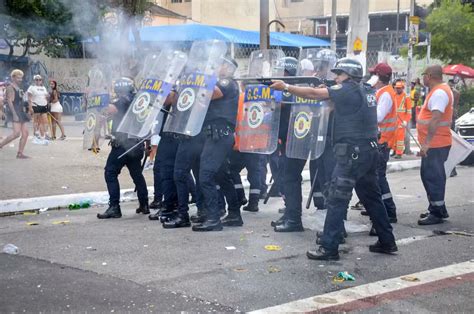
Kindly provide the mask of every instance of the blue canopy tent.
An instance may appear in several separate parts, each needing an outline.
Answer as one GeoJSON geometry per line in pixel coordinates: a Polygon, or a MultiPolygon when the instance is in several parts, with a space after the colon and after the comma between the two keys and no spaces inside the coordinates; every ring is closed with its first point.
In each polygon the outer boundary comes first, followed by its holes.
{"type": "MultiPolygon", "coordinates": [[[[143,42],[192,42],[198,40],[210,40],[214,39],[239,45],[259,45],[259,32],[255,31],[246,31],[232,28],[216,26],[212,26],[201,24],[180,24],[182,25],[158,26],[144,27],[140,29],[140,37],[143,42]]],[[[271,32],[270,37],[270,45],[273,46],[298,48],[317,47],[329,47],[330,43],[324,40],[312,37],[292,34],[287,33],[271,32]]],[[[87,43],[98,42],[98,37],[84,41],[87,43]]],[[[133,36],[131,33],[128,38],[133,42],[133,36]]]]}

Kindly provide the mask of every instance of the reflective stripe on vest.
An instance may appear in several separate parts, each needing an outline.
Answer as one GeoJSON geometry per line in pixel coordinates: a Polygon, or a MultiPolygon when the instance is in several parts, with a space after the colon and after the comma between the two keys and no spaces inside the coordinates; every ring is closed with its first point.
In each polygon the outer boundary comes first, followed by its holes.
{"type": "Polygon", "coordinates": [[[408,110],[405,108],[405,104],[406,98],[404,95],[402,101],[400,104],[397,109],[397,112],[404,113],[408,110]]]}
{"type": "MultiPolygon", "coordinates": [[[[438,123],[438,126],[448,126],[448,128],[451,124],[451,122],[449,121],[442,121],[438,123]]],[[[431,120],[418,120],[417,123],[424,125],[428,125],[431,120]]]]}
{"type": "Polygon", "coordinates": [[[443,83],[434,87],[427,96],[419,114],[417,122],[418,139],[421,144],[426,144],[426,138],[428,134],[428,126],[432,118],[432,113],[428,107],[429,101],[434,92],[441,88],[448,96],[448,103],[442,116],[435,133],[428,147],[434,148],[450,146],[452,142],[452,139],[450,127],[452,122],[453,106],[453,95],[450,88],[447,84],[443,83]]]}
{"type": "Polygon", "coordinates": [[[395,131],[397,128],[397,118],[396,113],[397,115],[396,98],[396,93],[391,85],[387,85],[377,90],[376,95],[377,103],[384,92],[388,92],[392,101],[392,106],[390,111],[378,125],[381,135],[379,142],[381,144],[387,143],[389,147],[392,147],[395,141],[395,131]]]}

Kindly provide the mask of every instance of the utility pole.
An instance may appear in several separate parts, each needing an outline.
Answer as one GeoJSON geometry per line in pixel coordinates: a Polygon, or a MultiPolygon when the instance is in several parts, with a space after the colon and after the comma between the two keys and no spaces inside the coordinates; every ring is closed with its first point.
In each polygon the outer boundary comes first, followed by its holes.
{"type": "Polygon", "coordinates": [[[263,50],[268,49],[269,45],[269,31],[268,27],[269,19],[269,0],[260,0],[260,49],[263,50]]]}
{"type": "MultiPolygon", "coordinates": [[[[410,0],[410,13],[409,32],[408,53],[407,68],[406,91],[407,95],[411,95],[411,88],[413,60],[413,47],[416,43],[416,37],[414,41],[413,34],[413,27],[417,29],[418,25],[413,25],[416,20],[414,16],[415,0],[410,0]]],[[[405,149],[404,154],[411,154],[410,144],[410,140],[409,136],[406,131],[405,138],[405,149]]],[[[408,126],[411,130],[411,123],[412,119],[410,119],[408,126]]],[[[414,103],[413,106],[417,106],[414,103]]],[[[413,115],[413,110],[412,113],[413,115]]]]}
{"type": "Polygon", "coordinates": [[[337,0],[332,0],[332,6],[331,25],[331,50],[336,51],[336,42],[337,24],[336,18],[337,12],[337,0]]]}
{"type": "Polygon", "coordinates": [[[367,45],[369,26],[369,0],[351,0],[350,9],[349,23],[347,45],[347,57],[356,59],[362,64],[365,74],[366,64],[366,59],[367,45]]]}
{"type": "Polygon", "coordinates": [[[395,49],[398,49],[399,37],[399,25],[400,7],[400,0],[397,0],[397,13],[396,30],[395,47],[395,49]]]}
{"type": "Polygon", "coordinates": [[[407,93],[410,93],[410,87],[412,79],[413,56],[413,47],[416,43],[413,39],[411,35],[411,30],[413,26],[413,21],[415,5],[415,0],[411,0],[410,3],[410,12],[409,35],[408,50],[407,71],[407,83],[406,85],[407,93]]]}

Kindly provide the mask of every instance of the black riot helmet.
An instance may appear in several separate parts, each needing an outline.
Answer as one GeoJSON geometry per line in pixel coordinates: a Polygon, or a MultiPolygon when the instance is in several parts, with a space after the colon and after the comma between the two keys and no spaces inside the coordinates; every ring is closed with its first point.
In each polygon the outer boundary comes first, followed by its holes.
{"type": "Polygon", "coordinates": [[[360,80],[363,76],[363,68],[360,62],[354,59],[346,58],[342,58],[335,64],[334,68],[331,69],[331,73],[332,72],[336,74],[345,73],[355,80],[360,80]]]}
{"type": "Polygon", "coordinates": [[[114,92],[118,95],[127,95],[131,94],[135,92],[135,88],[133,80],[129,78],[125,77],[121,77],[121,78],[116,80],[114,83],[114,92]]]}
{"type": "Polygon", "coordinates": [[[286,72],[288,76],[296,76],[298,64],[298,60],[296,58],[292,57],[287,57],[283,58],[284,71],[286,72]]]}

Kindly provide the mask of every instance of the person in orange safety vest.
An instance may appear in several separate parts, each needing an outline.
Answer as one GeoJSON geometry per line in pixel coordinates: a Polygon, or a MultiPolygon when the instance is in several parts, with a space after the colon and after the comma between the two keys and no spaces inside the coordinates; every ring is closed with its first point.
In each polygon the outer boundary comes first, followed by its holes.
{"type": "Polygon", "coordinates": [[[405,86],[402,80],[397,80],[395,84],[395,98],[397,121],[397,128],[395,134],[395,142],[392,148],[395,152],[395,158],[400,159],[405,149],[405,135],[406,127],[411,119],[411,115],[412,105],[410,97],[406,95],[404,90],[405,86]]]}
{"type": "MultiPolygon", "coordinates": [[[[379,142],[379,155],[377,171],[379,185],[385,207],[390,223],[396,223],[397,219],[396,208],[386,176],[387,165],[390,155],[390,150],[396,139],[395,134],[397,127],[396,94],[391,84],[389,84],[392,74],[392,69],[387,63],[379,63],[374,68],[368,69],[372,76],[368,83],[372,85],[376,90],[377,110],[377,118],[380,135],[379,142]]],[[[369,235],[376,235],[373,225],[369,235]]]]}
{"type": "Polygon", "coordinates": [[[448,157],[452,142],[452,137],[450,127],[452,122],[453,108],[453,94],[448,84],[442,82],[442,67],[438,65],[434,65],[426,68],[423,74],[423,84],[428,87],[430,91],[425,100],[418,117],[417,123],[418,139],[421,146],[420,154],[422,157],[420,173],[423,184],[426,191],[429,203],[428,212],[420,215],[419,225],[429,225],[442,223],[444,218],[449,217],[445,204],[445,195],[446,177],[444,164],[448,157]]]}

